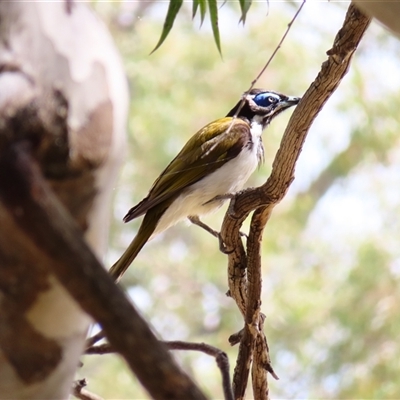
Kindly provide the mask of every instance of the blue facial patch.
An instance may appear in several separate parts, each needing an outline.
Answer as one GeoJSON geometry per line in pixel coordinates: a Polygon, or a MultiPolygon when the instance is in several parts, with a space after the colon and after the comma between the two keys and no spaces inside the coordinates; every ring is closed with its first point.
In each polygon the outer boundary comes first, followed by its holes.
{"type": "Polygon", "coordinates": [[[267,92],[263,92],[256,95],[253,99],[253,100],[258,106],[263,107],[269,107],[270,105],[278,103],[280,101],[280,97],[274,93],[267,92]]]}

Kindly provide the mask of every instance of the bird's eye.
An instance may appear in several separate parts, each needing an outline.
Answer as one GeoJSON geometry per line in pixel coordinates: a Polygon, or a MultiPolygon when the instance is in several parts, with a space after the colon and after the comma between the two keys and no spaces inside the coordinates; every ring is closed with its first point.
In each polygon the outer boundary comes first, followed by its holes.
{"type": "Polygon", "coordinates": [[[260,93],[256,95],[253,99],[253,100],[258,106],[263,107],[268,107],[272,105],[272,104],[276,104],[279,100],[279,97],[276,95],[272,95],[271,93],[265,92],[264,93],[260,93]]]}

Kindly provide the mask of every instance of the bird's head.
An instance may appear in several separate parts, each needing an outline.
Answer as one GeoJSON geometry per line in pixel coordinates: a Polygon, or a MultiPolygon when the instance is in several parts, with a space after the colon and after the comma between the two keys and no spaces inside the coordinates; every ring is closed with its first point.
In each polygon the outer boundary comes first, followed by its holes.
{"type": "Polygon", "coordinates": [[[240,108],[243,97],[227,115],[227,117],[232,117],[237,113],[238,117],[248,121],[250,124],[255,122],[261,125],[263,129],[270,123],[272,119],[286,109],[295,105],[300,101],[300,97],[291,97],[275,92],[262,89],[252,89],[244,98],[243,106],[240,108]]]}

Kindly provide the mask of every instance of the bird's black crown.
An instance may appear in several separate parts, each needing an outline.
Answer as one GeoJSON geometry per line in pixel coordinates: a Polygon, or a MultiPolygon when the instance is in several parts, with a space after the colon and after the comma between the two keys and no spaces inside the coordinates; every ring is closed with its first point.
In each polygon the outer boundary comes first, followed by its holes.
{"type": "Polygon", "coordinates": [[[260,89],[252,89],[249,93],[245,93],[240,101],[236,105],[227,115],[227,117],[231,117],[236,116],[242,119],[246,120],[250,123],[258,116],[264,126],[268,125],[270,121],[284,110],[296,104],[300,101],[300,97],[291,97],[277,92],[260,89]]]}

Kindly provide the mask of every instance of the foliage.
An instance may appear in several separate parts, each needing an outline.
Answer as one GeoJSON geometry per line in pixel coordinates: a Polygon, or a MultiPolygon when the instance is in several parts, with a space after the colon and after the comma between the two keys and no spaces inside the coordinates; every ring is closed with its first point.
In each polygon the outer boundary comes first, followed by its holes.
{"type": "MultiPolygon", "coordinates": [[[[264,279],[263,310],[267,316],[266,327],[274,367],[281,379],[272,383],[272,398],[396,398],[400,390],[397,375],[400,367],[399,322],[396,313],[400,298],[400,253],[398,244],[400,197],[398,189],[400,154],[398,137],[399,79],[396,70],[400,44],[373,24],[346,80],[320,115],[310,134],[297,169],[296,180],[286,198],[275,211],[264,235],[264,279]]],[[[133,237],[138,223],[123,225],[120,221],[127,210],[144,196],[154,179],[192,134],[208,122],[225,115],[261,68],[277,43],[293,13],[292,6],[282,3],[272,3],[269,10],[262,4],[253,4],[244,27],[232,24],[232,10],[229,6],[219,9],[221,35],[224,45],[223,63],[212,45],[212,30],[196,31],[186,18],[176,17],[173,35],[156,53],[148,55],[159,34],[164,8],[159,4],[138,17],[132,29],[121,29],[114,23],[125,10],[99,3],[98,8],[108,20],[122,52],[132,91],[129,156],[116,195],[111,252],[107,263],[111,265],[133,237]]],[[[214,238],[195,227],[180,224],[146,246],[123,279],[127,291],[163,338],[204,341],[223,349],[235,360],[236,348],[228,348],[227,337],[240,328],[241,320],[231,300],[226,297],[226,262],[214,238]]],[[[313,4],[309,2],[258,86],[279,90],[288,94],[301,95],[317,72],[342,21],[345,9],[335,3],[313,4]],[[330,22],[317,18],[322,12],[330,15],[330,22]]],[[[107,398],[144,398],[127,373],[111,355],[89,360],[87,356],[82,374],[89,379],[89,388],[107,398]]],[[[212,398],[221,398],[220,379],[213,360],[201,355],[177,354],[181,362],[212,398]]],[[[250,181],[251,186],[265,181],[287,119],[287,114],[272,125],[264,135],[267,162],[250,181]]],[[[222,212],[205,220],[213,227],[219,227],[222,212]]],[[[181,11],[192,13],[184,2],[181,11]]]]}
{"type": "MultiPolygon", "coordinates": [[[[208,7],[211,26],[213,32],[214,40],[219,52],[221,53],[220,32],[218,22],[218,5],[217,0],[193,0],[192,5],[192,18],[195,18],[198,9],[200,9],[201,26],[202,25],[206,14],[207,7],[208,7]]],[[[180,9],[183,3],[183,0],[170,0],[162,31],[161,36],[153,52],[158,49],[167,37],[174,23],[180,9]]],[[[252,1],[250,0],[238,0],[239,2],[241,13],[240,21],[245,22],[247,13],[250,8],[252,1]]]]}

